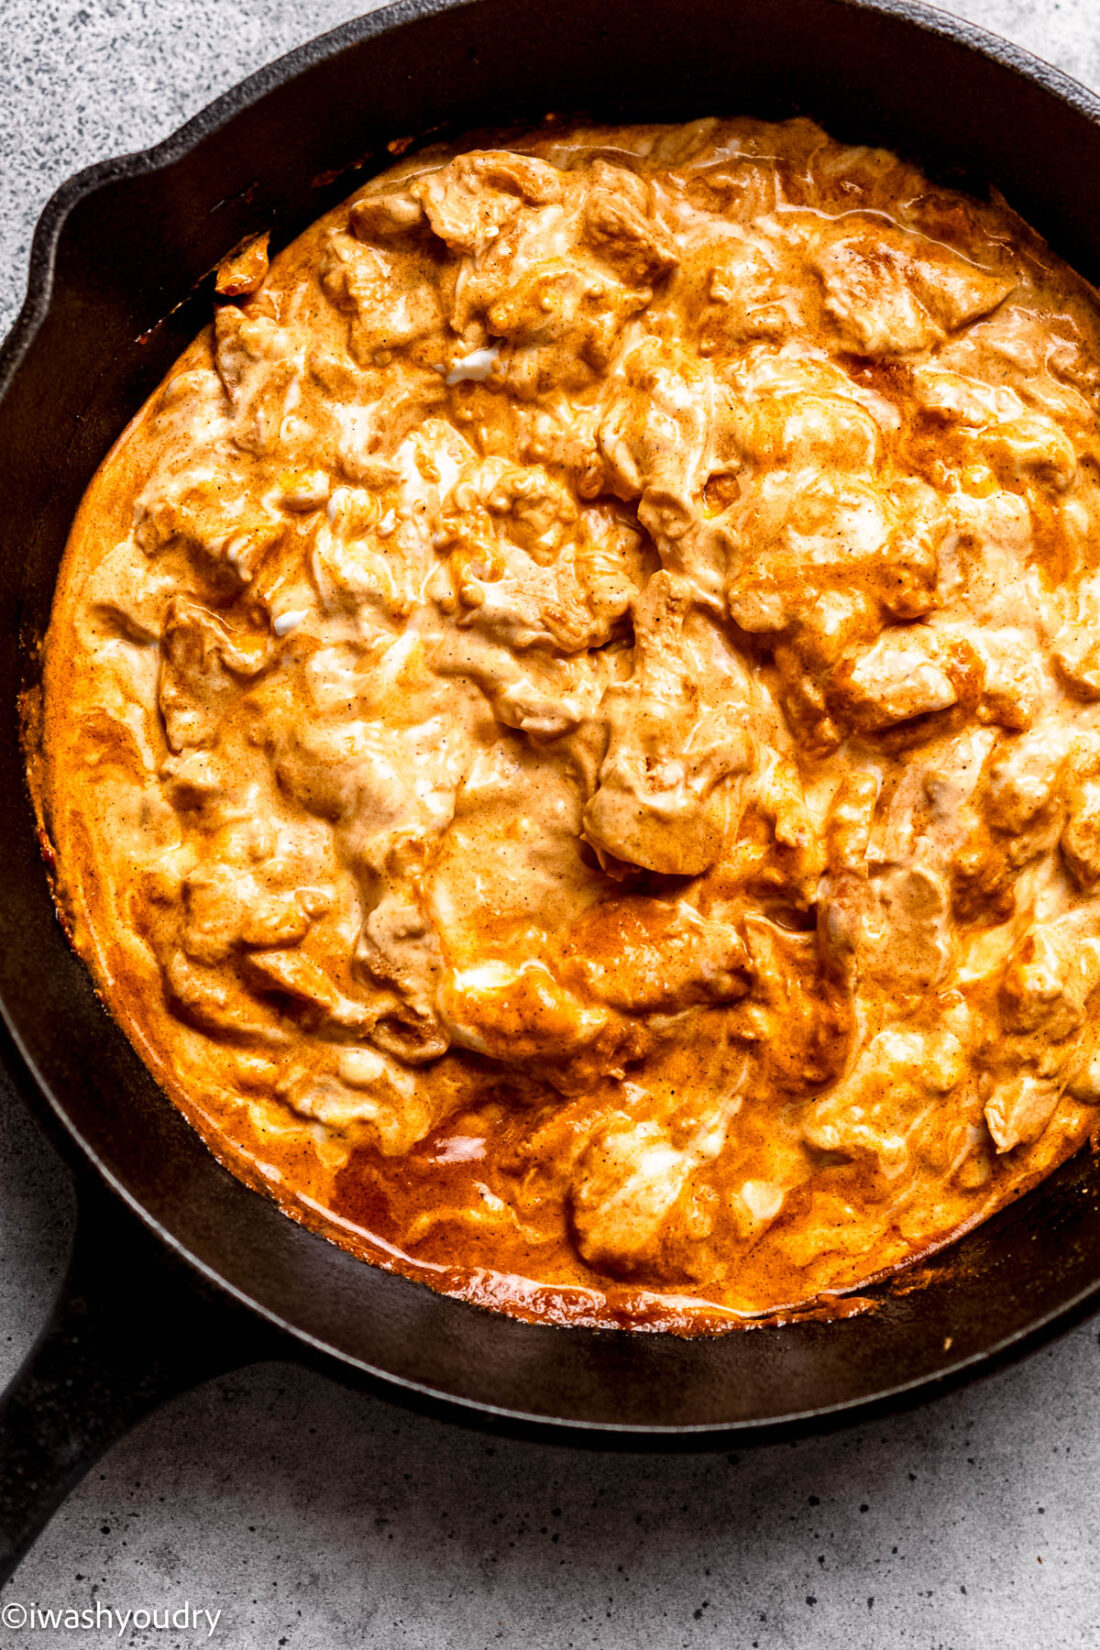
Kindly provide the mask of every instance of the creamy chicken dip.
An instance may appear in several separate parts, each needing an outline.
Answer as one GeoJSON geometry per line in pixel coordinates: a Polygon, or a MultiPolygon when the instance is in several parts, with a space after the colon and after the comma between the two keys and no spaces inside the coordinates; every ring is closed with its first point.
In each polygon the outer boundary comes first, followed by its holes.
{"type": "Polygon", "coordinates": [[[233,1170],[363,1257],[503,1310],[562,1321],[706,1329],[852,1287],[981,1218],[1065,1156],[1100,1119],[1100,1051],[1093,1002],[1100,975],[1100,345],[1096,297],[1007,209],[942,189],[884,150],[839,146],[809,122],[701,121],[682,127],[580,128],[550,121],[533,136],[407,156],[269,261],[263,239],[222,265],[215,316],[110,453],[85,498],[65,557],[47,644],[42,747],[34,768],[66,923],[105,1000],[167,1091],[233,1170]]]}

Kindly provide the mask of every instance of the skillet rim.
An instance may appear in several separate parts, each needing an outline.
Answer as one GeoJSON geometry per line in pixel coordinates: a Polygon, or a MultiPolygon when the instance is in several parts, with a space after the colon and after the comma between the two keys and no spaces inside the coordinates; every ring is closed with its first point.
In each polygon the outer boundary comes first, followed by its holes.
{"type": "MultiPolygon", "coordinates": [[[[1002,1366],[1080,1320],[1100,1299],[1100,1275],[1083,1289],[1013,1332],[939,1370],[915,1376],[871,1394],[764,1419],[651,1425],[579,1419],[522,1411],[446,1391],[386,1370],[331,1344],[250,1295],[198,1255],[133,1193],[86,1137],[40,1073],[4,1000],[0,1011],[18,1055],[17,1064],[34,1089],[35,1111],[45,1106],[78,1153],[154,1236],[217,1290],[289,1336],[307,1352],[379,1382],[415,1403],[446,1406],[565,1441],[570,1433],[588,1442],[691,1443],[772,1437],[843,1424],[910,1403],[1002,1366]]],[[[153,174],[183,160],[202,142],[273,91],[348,48],[438,14],[476,8],[479,0],[401,0],[349,21],[291,50],[239,81],[154,146],[91,164],[62,183],[44,205],[31,242],[26,297],[0,350],[0,401],[4,398],[49,315],[55,292],[57,253],[68,219],[76,207],[116,181],[153,174]]],[[[1100,97],[1051,64],[973,23],[912,0],[827,0],[838,10],[884,16],[950,41],[1033,84],[1100,128],[1100,97]]],[[[614,1330],[570,1330],[575,1335],[637,1338],[633,1333],[614,1330]]],[[[27,1099],[27,1084],[14,1073],[16,1090],[27,1099]]]]}

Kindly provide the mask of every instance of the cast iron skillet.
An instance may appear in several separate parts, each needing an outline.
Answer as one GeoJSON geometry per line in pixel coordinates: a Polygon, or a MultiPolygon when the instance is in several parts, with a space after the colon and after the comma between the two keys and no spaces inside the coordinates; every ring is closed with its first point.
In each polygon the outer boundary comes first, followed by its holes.
{"type": "Polygon", "coordinates": [[[10,1076],[76,1166],[81,1212],[71,1269],[49,1324],[0,1410],[0,1580],[84,1469],[145,1408],[207,1374],[263,1356],[306,1357],[410,1401],[507,1429],[633,1447],[791,1434],[932,1392],[1020,1352],[1084,1315],[1100,1295],[1100,1163],[1090,1150],[921,1270],[877,1289],[878,1310],[835,1323],[805,1322],[698,1341],[510,1322],[365,1265],[294,1223],[223,1170],[161,1092],[103,1009],[56,923],[24,784],[16,705],[35,679],[58,561],[80,495],[109,444],[209,314],[212,266],[247,233],[271,226],[280,245],[389,159],[387,140],[568,109],[624,118],[690,118],[706,112],[813,113],[839,138],[886,142],[938,174],[980,190],[992,183],[1089,279],[1100,277],[1100,102],[1049,67],[963,23],[901,0],[409,0],[329,33],[243,83],[154,150],[87,169],[49,203],[34,239],[28,301],[0,359],[0,995],[10,1076]]]}

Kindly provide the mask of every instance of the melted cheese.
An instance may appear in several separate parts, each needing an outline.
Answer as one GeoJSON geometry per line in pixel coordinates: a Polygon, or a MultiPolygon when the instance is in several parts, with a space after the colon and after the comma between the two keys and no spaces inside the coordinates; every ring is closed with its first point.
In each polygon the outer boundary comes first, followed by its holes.
{"type": "Polygon", "coordinates": [[[216,315],[118,443],[93,482],[74,527],[47,641],[45,747],[36,775],[58,859],[60,902],[107,1001],[172,1096],[230,1166],[359,1254],[506,1310],[573,1321],[709,1327],[857,1284],[981,1216],[1063,1156],[1090,1129],[1100,1086],[1093,1003],[1100,972],[1100,340],[1094,296],[1006,211],[936,188],[886,152],[837,146],[809,122],[701,121],[685,128],[545,129],[495,150],[422,152],[375,180],[268,264],[265,238],[223,267],[216,315]]]}

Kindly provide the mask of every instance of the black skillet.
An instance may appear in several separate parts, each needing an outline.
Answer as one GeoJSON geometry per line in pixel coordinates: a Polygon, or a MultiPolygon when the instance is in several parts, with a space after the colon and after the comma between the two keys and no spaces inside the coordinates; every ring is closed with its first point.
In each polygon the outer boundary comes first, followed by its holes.
{"type": "Polygon", "coordinates": [[[303,1357],[414,1403],[486,1425],[604,1446],[679,1445],[790,1434],[913,1400],[1017,1355],[1090,1311],[1100,1293],[1100,1160],[1087,1148],[1042,1185],[909,1278],[878,1287],[878,1310],[835,1323],[805,1322],[696,1341],[517,1324],[365,1265],[294,1223],[222,1169],[156,1085],[99,1003],[56,922],[22,775],[16,702],[35,677],[59,557],[80,495],[109,444],[209,314],[212,266],[247,233],[271,226],[280,245],[389,159],[387,141],[576,108],[607,117],[682,119],[710,112],[816,115],[837,137],[890,144],[938,175],[980,191],[993,184],[1088,278],[1100,277],[1100,101],[1049,67],[954,18],[893,0],[408,0],[316,40],[244,82],[153,151],[93,166],[63,187],[47,206],[34,241],[27,302],[0,360],[0,872],[0,1005],[8,1029],[3,1064],[77,1171],[80,1211],[72,1264],[48,1327],[0,1406],[0,1581],[83,1470],[146,1408],[208,1374],[264,1356],[303,1357]]]}

